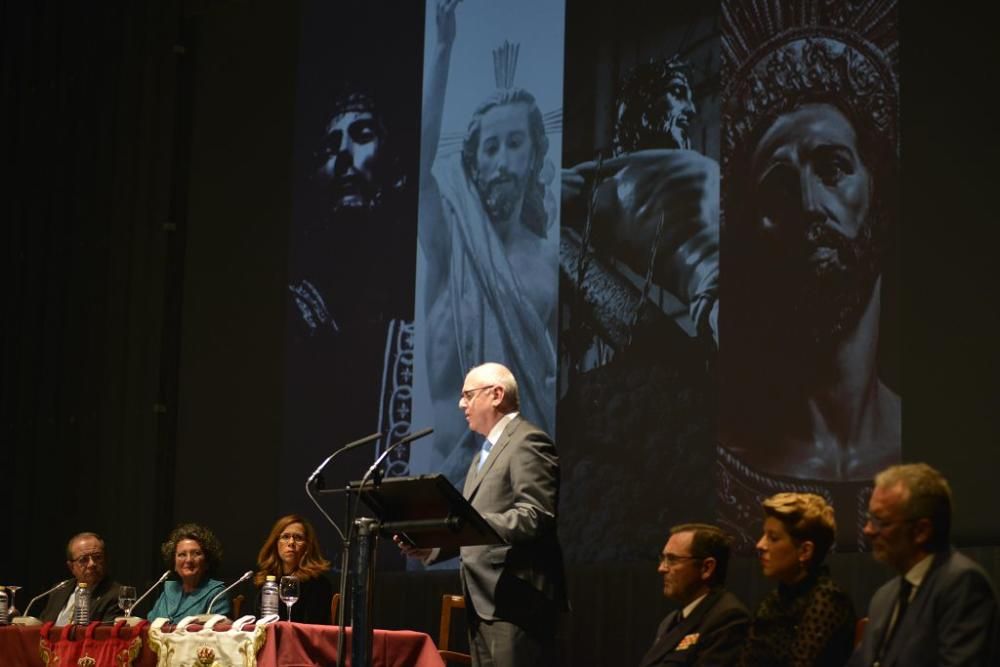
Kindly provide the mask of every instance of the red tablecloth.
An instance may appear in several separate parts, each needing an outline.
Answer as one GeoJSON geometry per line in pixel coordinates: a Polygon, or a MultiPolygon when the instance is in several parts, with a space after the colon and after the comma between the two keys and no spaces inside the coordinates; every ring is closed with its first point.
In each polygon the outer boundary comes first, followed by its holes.
{"type": "MultiPolygon", "coordinates": [[[[272,665],[293,666],[335,665],[338,627],[282,622],[268,628],[267,638],[258,656],[258,664],[264,667],[272,665]]],[[[375,630],[372,649],[373,667],[402,667],[406,666],[435,667],[445,667],[434,644],[426,634],[416,632],[375,630]]],[[[347,627],[346,650],[350,657],[351,629],[347,627]]]]}
{"type": "MultiPolygon", "coordinates": [[[[265,644],[258,655],[258,667],[304,667],[335,665],[338,628],[327,626],[281,622],[267,627],[265,644]]],[[[372,654],[374,667],[445,667],[430,637],[419,632],[375,630],[372,654]]],[[[40,627],[7,626],[0,628],[0,664],[4,667],[43,667],[39,650],[40,627]]],[[[158,658],[145,642],[145,631],[142,651],[134,664],[139,667],[155,667],[158,658]]],[[[101,626],[94,635],[99,639],[109,637],[111,626],[101,626]]],[[[347,646],[348,656],[347,664],[350,665],[350,628],[348,628],[347,646]]],[[[58,633],[53,629],[49,638],[55,639],[58,633]]]]}

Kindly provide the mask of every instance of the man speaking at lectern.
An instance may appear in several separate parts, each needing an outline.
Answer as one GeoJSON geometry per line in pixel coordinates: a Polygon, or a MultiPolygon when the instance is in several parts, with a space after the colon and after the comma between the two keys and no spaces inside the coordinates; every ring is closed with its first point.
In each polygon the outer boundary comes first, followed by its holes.
{"type": "MultiPolygon", "coordinates": [[[[559,479],[558,455],[551,437],[519,415],[518,385],[511,371],[498,363],[487,363],[472,369],[466,377],[458,402],[472,431],[486,437],[467,472],[463,495],[504,540],[505,544],[461,547],[461,575],[468,618],[470,651],[473,666],[557,665],[556,634],[560,613],[568,609],[562,553],[557,534],[559,479]]],[[[405,554],[431,564],[457,555],[444,550],[415,548],[396,536],[395,540],[405,554]]]]}

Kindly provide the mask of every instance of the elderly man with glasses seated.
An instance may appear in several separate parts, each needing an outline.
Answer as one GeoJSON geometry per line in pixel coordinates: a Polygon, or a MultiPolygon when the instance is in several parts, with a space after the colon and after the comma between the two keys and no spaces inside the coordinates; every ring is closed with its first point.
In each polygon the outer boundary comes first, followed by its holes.
{"type": "Polygon", "coordinates": [[[738,657],[747,635],[750,619],[747,609],[734,595],[723,588],[726,577],[731,540],[720,528],[706,524],[684,524],[672,527],[670,536],[660,555],[658,571],[663,576],[663,595],[681,607],[668,615],[659,626],[654,642],[640,663],[642,667],[675,664],[704,665],[731,665],[738,657]]]}
{"type": "Polygon", "coordinates": [[[876,476],[864,533],[870,542],[873,558],[893,568],[896,575],[876,591],[869,604],[869,620],[862,640],[848,664],[853,667],[939,667],[953,665],[968,667],[986,667],[1000,664],[1000,610],[994,585],[986,571],[978,564],[951,546],[952,496],[950,485],[940,472],[923,462],[890,466],[876,476]]]}
{"type": "Polygon", "coordinates": [[[91,532],[83,532],[72,537],[67,544],[67,559],[66,564],[76,582],[76,586],[66,586],[56,591],[49,596],[47,604],[40,617],[43,622],[52,621],[61,626],[72,622],[79,584],[85,583],[90,591],[90,620],[113,621],[120,611],[117,605],[119,584],[106,576],[107,560],[104,542],[99,535],[91,532]]]}

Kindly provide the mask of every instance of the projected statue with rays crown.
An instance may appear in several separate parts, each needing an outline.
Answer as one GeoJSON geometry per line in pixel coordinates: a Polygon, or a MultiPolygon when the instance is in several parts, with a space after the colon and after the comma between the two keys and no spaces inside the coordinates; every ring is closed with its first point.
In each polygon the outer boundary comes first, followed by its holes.
{"type": "MultiPolygon", "coordinates": [[[[741,549],[751,551],[759,533],[759,499],[783,490],[819,494],[837,508],[839,549],[863,549],[865,512],[873,473],[900,459],[902,402],[892,375],[893,330],[886,331],[894,295],[892,254],[898,203],[898,9],[895,0],[830,3],[819,0],[723,0],[722,9],[722,166],[685,148],[685,135],[643,99],[661,104],[657,95],[629,95],[636,87],[627,79],[621,99],[636,100],[632,113],[619,112],[613,157],[579,165],[564,172],[562,254],[566,274],[574,283],[581,312],[616,355],[634,345],[635,333],[656,324],[645,291],[620,289],[596,268],[603,252],[675,296],[687,309],[697,335],[718,350],[719,412],[715,459],[717,521],[738,537],[741,549]],[[570,214],[571,198],[590,200],[582,215],[570,214]]],[[[637,79],[654,83],[671,78],[670,68],[655,62],[637,79]]],[[[577,354],[568,368],[585,372],[607,361],[577,354]]]]}
{"type": "Polygon", "coordinates": [[[473,445],[453,391],[467,370],[488,360],[504,363],[520,380],[522,413],[547,431],[553,432],[556,365],[554,334],[558,293],[555,198],[546,186],[555,170],[545,164],[549,145],[542,114],[532,94],[513,85],[519,47],[506,43],[493,52],[497,90],[475,109],[459,151],[448,155],[441,148],[441,127],[452,49],[456,34],[455,0],[438,1],[436,45],[426,77],[421,139],[419,247],[424,256],[422,283],[425,304],[417,315],[431,397],[437,454],[445,461],[441,468],[454,482],[464,477],[473,445]]]}
{"type": "Polygon", "coordinates": [[[723,135],[722,244],[720,386],[722,394],[717,473],[721,522],[734,529],[751,549],[755,535],[740,532],[760,496],[790,490],[820,494],[837,508],[839,548],[861,548],[871,478],[879,470],[898,461],[901,453],[901,400],[886,363],[896,341],[885,330],[894,296],[892,254],[898,205],[898,8],[895,0],[865,0],[854,3],[778,0],[723,2],[723,135]]]}

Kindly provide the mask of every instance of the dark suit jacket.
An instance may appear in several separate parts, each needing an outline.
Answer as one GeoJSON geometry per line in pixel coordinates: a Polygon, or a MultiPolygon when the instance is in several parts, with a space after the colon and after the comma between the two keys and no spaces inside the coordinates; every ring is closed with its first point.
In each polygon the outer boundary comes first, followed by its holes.
{"type": "Polygon", "coordinates": [[[667,631],[682,610],[677,610],[668,615],[660,625],[654,642],[641,661],[640,667],[651,667],[661,665],[697,665],[710,666],[735,664],[745,641],[750,622],[749,611],[733,594],[721,589],[716,589],[709,593],[689,616],[672,629],[667,631]]]}
{"type": "MultiPolygon", "coordinates": [[[[549,436],[519,415],[508,424],[493,447],[481,470],[477,471],[479,456],[475,457],[468,471],[463,494],[507,544],[461,547],[461,574],[464,593],[478,617],[488,621],[501,620],[544,634],[554,634],[560,611],[567,608],[563,560],[556,529],[559,482],[559,465],[555,446],[549,436]]],[[[450,557],[447,552],[438,558],[450,557]]]]}
{"type": "MultiPolygon", "coordinates": [[[[892,642],[881,662],[883,667],[945,667],[955,665],[974,667],[1000,664],[997,646],[1000,635],[997,596],[988,576],[980,566],[956,550],[937,554],[924,580],[911,601],[892,642]]],[[[887,629],[898,595],[901,577],[897,576],[877,590],[870,603],[869,620],[862,642],[856,650],[849,664],[864,667],[872,665],[887,629]]]]}
{"type": "MultiPolygon", "coordinates": [[[[105,622],[112,622],[118,616],[123,616],[124,612],[118,607],[119,584],[106,576],[91,593],[91,621],[98,620],[105,622]]],[[[55,591],[49,596],[47,603],[39,618],[42,622],[55,621],[75,588],[74,584],[55,591]]]]}

